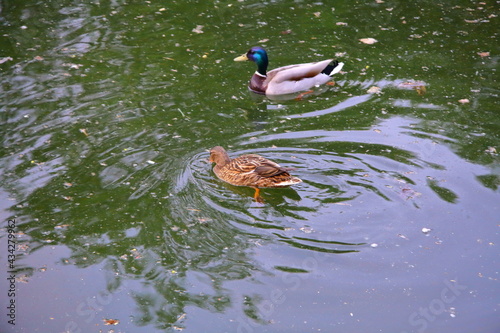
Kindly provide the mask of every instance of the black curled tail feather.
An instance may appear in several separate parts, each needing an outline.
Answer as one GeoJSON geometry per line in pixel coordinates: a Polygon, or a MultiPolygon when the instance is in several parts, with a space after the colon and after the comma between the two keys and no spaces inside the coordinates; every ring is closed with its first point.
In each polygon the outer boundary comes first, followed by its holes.
{"type": "Polygon", "coordinates": [[[333,60],[323,69],[321,73],[328,75],[330,75],[335,68],[339,65],[339,62],[337,60],[333,60]]]}

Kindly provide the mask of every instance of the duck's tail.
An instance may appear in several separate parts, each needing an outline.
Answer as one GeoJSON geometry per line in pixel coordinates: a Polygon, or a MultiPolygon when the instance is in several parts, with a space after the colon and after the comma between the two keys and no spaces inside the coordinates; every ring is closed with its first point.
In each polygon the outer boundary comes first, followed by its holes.
{"type": "Polygon", "coordinates": [[[297,177],[292,176],[288,179],[287,179],[275,184],[275,186],[280,187],[282,187],[294,185],[302,182],[302,180],[301,179],[297,177]]]}
{"type": "Polygon", "coordinates": [[[342,68],[344,64],[345,63],[339,62],[336,60],[334,60],[328,64],[326,68],[325,67],[321,73],[331,76],[339,72],[342,68]]]}

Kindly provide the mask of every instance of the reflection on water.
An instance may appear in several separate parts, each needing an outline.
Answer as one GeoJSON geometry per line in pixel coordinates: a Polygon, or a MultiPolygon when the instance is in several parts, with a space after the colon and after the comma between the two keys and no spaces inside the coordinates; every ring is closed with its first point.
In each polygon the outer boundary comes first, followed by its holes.
{"type": "Polygon", "coordinates": [[[491,42],[497,31],[487,22],[467,23],[480,18],[493,21],[491,4],[462,3],[449,10],[439,2],[416,7],[409,3],[337,3],[333,9],[319,4],[272,2],[175,2],[170,3],[107,1],[89,4],[3,1],[1,56],[13,58],[0,64],[1,133],[0,192],[3,220],[17,219],[17,249],[18,327],[25,331],[49,330],[55,332],[105,330],[102,319],[120,319],[117,329],[125,331],[251,332],[332,331],[334,325],[348,331],[410,331],[422,328],[407,319],[422,306],[436,303],[444,281],[457,280],[468,289],[426,323],[430,331],[474,331],[477,321],[494,328],[495,276],[499,175],[496,61],[491,42]],[[292,99],[270,100],[247,92],[248,69],[241,72],[231,59],[248,44],[260,44],[272,50],[276,65],[297,62],[338,53],[346,64],[334,87],[322,87],[299,101],[292,99]],[[233,156],[254,152],[292,168],[304,182],[289,189],[262,189],[263,205],[254,202],[252,188],[231,186],[216,178],[208,161],[208,149],[216,145],[227,146],[233,156]],[[364,46],[357,39],[375,36],[380,43],[364,46]],[[334,26],[335,32],[327,42],[322,36],[334,26]]]}

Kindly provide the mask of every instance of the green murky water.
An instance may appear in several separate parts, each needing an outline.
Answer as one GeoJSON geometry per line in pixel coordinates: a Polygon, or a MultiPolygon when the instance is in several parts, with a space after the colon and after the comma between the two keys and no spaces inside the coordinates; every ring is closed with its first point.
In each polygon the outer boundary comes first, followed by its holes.
{"type": "Polygon", "coordinates": [[[328,332],[498,332],[499,326],[498,237],[500,190],[500,136],[498,3],[494,1],[327,1],[323,2],[291,1],[57,1],[0,0],[1,148],[0,158],[1,262],[1,332],[328,332]],[[231,60],[256,44],[268,48],[271,67],[335,57],[346,64],[334,87],[326,86],[301,100],[270,100],[252,95],[245,87],[255,68],[252,63],[236,63],[231,60]],[[226,147],[232,156],[255,152],[291,168],[305,182],[292,188],[262,190],[264,205],[252,201],[253,189],[230,186],[215,178],[208,161],[208,149],[218,144],[226,147]],[[15,301],[15,327],[9,323],[9,303],[15,301]],[[9,252],[9,230],[18,244],[9,252]],[[363,44],[360,38],[376,38],[376,44],[363,44]],[[15,275],[14,294],[9,293],[11,275],[15,275]],[[105,325],[108,319],[119,320],[117,326],[105,325]]]}

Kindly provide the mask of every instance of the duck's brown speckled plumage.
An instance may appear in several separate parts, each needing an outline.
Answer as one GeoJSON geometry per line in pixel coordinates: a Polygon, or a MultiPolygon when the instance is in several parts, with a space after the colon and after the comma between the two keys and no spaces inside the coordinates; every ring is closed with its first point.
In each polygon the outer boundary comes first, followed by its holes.
{"type": "Polygon", "coordinates": [[[253,154],[243,155],[231,160],[223,147],[217,146],[210,150],[210,162],[215,163],[214,172],[221,180],[236,186],[249,186],[257,189],[255,197],[258,201],[258,188],[273,187],[284,187],[300,183],[302,180],[296,177],[290,175],[288,171],[294,168],[285,168],[276,163],[265,158],[259,155],[253,154]]]}

